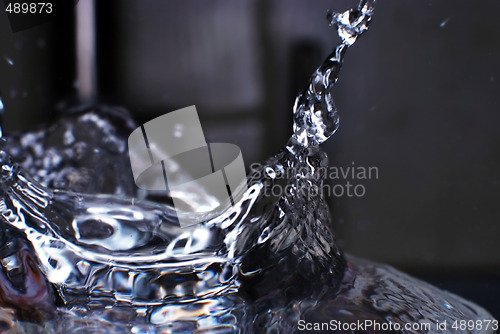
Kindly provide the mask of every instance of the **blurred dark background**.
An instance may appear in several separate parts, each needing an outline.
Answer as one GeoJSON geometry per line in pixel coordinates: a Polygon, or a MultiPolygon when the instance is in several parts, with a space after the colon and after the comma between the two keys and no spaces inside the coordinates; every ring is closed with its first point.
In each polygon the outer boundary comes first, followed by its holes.
{"type": "MultiPolygon", "coordinates": [[[[330,196],[334,229],[344,250],[355,255],[390,264],[481,304],[500,318],[500,205],[500,19],[500,2],[496,0],[464,1],[445,1],[379,0],[370,30],[348,52],[335,93],[337,106],[341,114],[341,128],[323,147],[329,154],[331,166],[378,167],[378,179],[350,181],[363,185],[366,193],[363,197],[330,196]]],[[[326,10],[343,11],[356,5],[356,1],[338,0],[187,0],[80,0],[72,16],[12,34],[5,13],[0,14],[0,95],[4,104],[3,127],[4,132],[25,131],[54,118],[65,105],[93,101],[126,107],[139,123],[188,105],[196,104],[208,141],[234,142],[241,147],[246,165],[262,160],[278,151],[291,135],[291,109],[295,95],[306,85],[308,77],[338,41],[335,30],[326,23],[326,10]],[[77,30],[88,33],[77,38],[77,30]],[[95,55],[95,61],[88,61],[91,54],[95,55]]]]}

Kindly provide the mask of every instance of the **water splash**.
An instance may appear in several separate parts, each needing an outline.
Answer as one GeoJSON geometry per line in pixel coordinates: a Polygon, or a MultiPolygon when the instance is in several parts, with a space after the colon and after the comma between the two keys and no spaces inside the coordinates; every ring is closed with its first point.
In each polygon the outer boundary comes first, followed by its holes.
{"type": "Polygon", "coordinates": [[[336,25],[342,42],[313,75],[307,90],[297,98],[294,109],[294,134],[281,152],[252,171],[248,177],[249,188],[231,209],[204,223],[181,229],[167,197],[160,202],[153,202],[135,192],[125,149],[127,134],[135,127],[127,116],[116,110],[77,110],[48,129],[22,135],[14,135],[1,143],[0,156],[1,199],[0,204],[0,316],[8,329],[33,333],[124,333],[192,332],[243,333],[291,333],[297,331],[299,319],[311,322],[350,321],[369,319],[387,323],[492,319],[485,311],[470,303],[407,276],[391,268],[352,258],[346,259],[337,245],[330,227],[330,214],[320,192],[310,191],[321,186],[327,161],[326,155],[318,146],[334,133],[338,125],[338,115],[333,102],[332,93],[346,49],[367,29],[373,9],[371,2],[362,1],[358,8],[341,14],[330,13],[329,20],[336,25]],[[287,190],[276,196],[271,190],[276,187],[287,190]]]}
{"type": "MultiPolygon", "coordinates": [[[[294,182],[278,178],[288,167],[298,168],[302,179],[299,184],[304,187],[320,182],[309,177],[315,168],[326,165],[325,154],[316,148],[311,149],[291,145],[249,176],[250,189],[231,210],[204,224],[182,229],[177,224],[174,210],[163,205],[108,195],[87,195],[61,191],[51,191],[32,180],[3,150],[0,157],[4,195],[0,203],[1,224],[24,233],[48,281],[56,287],[58,296],[66,308],[86,308],[90,315],[97,309],[99,313],[108,305],[117,305],[123,308],[144,309],[142,319],[136,314],[135,321],[162,325],[187,312],[182,305],[189,302],[189,308],[198,303],[214,303],[239,319],[249,311],[238,311],[249,301],[261,300],[253,305],[255,315],[262,315],[265,300],[279,299],[285,306],[298,300],[305,305],[304,299],[324,295],[323,286],[328,286],[332,292],[339,284],[345,266],[345,262],[325,222],[329,221],[328,209],[323,199],[317,195],[312,197],[296,192],[279,197],[268,197],[270,188],[279,183],[285,186],[294,182]],[[308,286],[302,283],[313,280],[318,284],[308,286]]],[[[205,317],[213,318],[214,314],[202,312],[205,317]]]]}
{"type": "Polygon", "coordinates": [[[341,14],[337,13],[329,12],[328,17],[330,24],[337,26],[338,33],[341,39],[342,43],[334,49],[325,61],[314,73],[311,78],[307,89],[296,98],[294,108],[294,123],[293,127],[294,131],[293,138],[297,140],[302,146],[319,145],[333,135],[337,129],[339,124],[339,116],[333,100],[332,93],[333,87],[337,80],[346,50],[357,40],[357,38],[367,30],[373,13],[373,2],[361,1],[358,8],[349,10],[341,14]]]}
{"type": "Polygon", "coordinates": [[[102,193],[126,196],[136,196],[136,190],[127,154],[127,143],[124,138],[135,128],[135,124],[123,109],[103,106],[92,109],[87,107],[67,111],[65,115],[49,127],[22,134],[13,134],[7,137],[7,144],[12,158],[35,180],[52,189],[67,190],[84,193],[102,194],[102,193]]]}

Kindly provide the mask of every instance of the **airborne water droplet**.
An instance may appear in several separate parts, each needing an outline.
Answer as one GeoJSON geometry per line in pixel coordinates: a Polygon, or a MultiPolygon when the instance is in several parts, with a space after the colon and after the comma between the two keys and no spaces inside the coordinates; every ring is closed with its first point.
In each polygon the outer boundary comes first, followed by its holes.
{"type": "Polygon", "coordinates": [[[14,61],[8,57],[6,56],[4,57],[8,65],[9,64],[10,66],[14,66],[14,61]]]}
{"type": "Polygon", "coordinates": [[[448,18],[441,22],[440,25],[441,28],[445,27],[451,18],[452,17],[448,17],[448,18]]]}

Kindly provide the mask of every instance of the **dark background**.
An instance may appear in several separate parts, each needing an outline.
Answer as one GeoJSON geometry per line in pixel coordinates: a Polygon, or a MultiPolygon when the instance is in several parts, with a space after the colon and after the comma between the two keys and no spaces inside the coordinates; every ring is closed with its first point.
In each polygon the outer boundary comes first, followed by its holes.
{"type": "MultiPolygon", "coordinates": [[[[335,94],[341,117],[341,129],[322,147],[329,153],[331,166],[378,167],[379,179],[355,181],[366,188],[364,197],[330,196],[334,229],[344,250],[355,255],[390,264],[475,301],[500,318],[500,251],[500,208],[500,64],[500,2],[496,0],[466,1],[445,1],[379,0],[370,30],[348,51],[335,94]]],[[[291,134],[291,107],[296,93],[306,85],[307,78],[338,41],[334,29],[328,26],[325,18],[327,9],[342,11],[355,5],[357,1],[319,0],[187,0],[96,0],[97,97],[100,103],[124,106],[141,122],[188,105],[196,105],[208,140],[234,143],[240,146],[247,166],[277,152],[291,134]]],[[[3,127],[5,132],[24,131],[58,116],[56,110],[77,100],[78,80],[75,64],[75,30],[73,16],[13,34],[3,12],[0,16],[0,93],[5,107],[3,127]]]]}

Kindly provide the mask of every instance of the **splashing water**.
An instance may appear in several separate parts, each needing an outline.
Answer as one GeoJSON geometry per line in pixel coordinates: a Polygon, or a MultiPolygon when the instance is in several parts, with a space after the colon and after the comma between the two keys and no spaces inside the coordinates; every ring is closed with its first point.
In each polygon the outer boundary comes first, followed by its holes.
{"type": "Polygon", "coordinates": [[[351,46],[362,33],[368,29],[368,25],[371,20],[373,9],[373,4],[362,0],[357,9],[349,10],[341,14],[329,12],[328,17],[330,24],[337,25],[338,33],[342,42],[328,57],[320,67],[315,71],[310,80],[308,88],[296,98],[294,109],[294,131],[293,138],[297,140],[302,146],[315,145],[320,144],[329,138],[337,130],[339,122],[339,116],[333,101],[332,92],[333,85],[336,83],[346,50],[351,46]]]}
{"type": "MultiPolygon", "coordinates": [[[[135,126],[125,114],[109,109],[74,111],[47,130],[9,137],[0,150],[1,177],[0,224],[0,321],[7,331],[32,333],[181,333],[194,332],[221,333],[291,333],[300,330],[299,319],[309,323],[329,323],[334,320],[345,323],[368,320],[381,324],[430,323],[458,320],[492,320],[491,316],[478,306],[412,278],[389,267],[349,257],[345,259],[330,230],[330,214],[320,192],[310,191],[320,187],[327,162],[327,156],[318,146],[334,133],[338,125],[338,115],[333,102],[332,93],[345,52],[367,28],[373,9],[372,3],[362,1],[359,7],[341,14],[330,13],[329,21],[337,26],[342,42],[313,75],[306,91],[297,97],[294,109],[294,134],[281,152],[252,171],[248,178],[249,188],[232,208],[206,223],[180,229],[174,209],[168,204],[153,202],[136,193],[126,154],[126,136],[135,126]],[[273,195],[273,186],[288,190],[277,196],[273,195]]],[[[396,328],[398,332],[419,332],[396,328]]]]}

